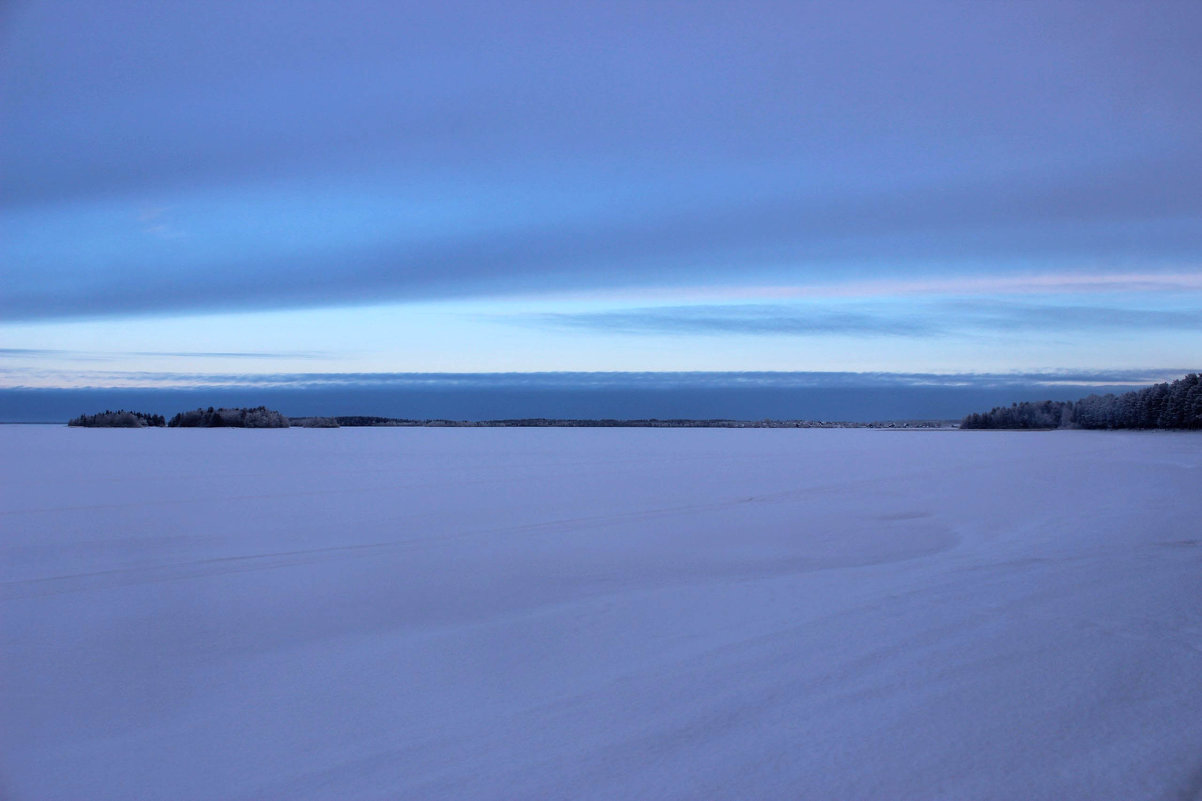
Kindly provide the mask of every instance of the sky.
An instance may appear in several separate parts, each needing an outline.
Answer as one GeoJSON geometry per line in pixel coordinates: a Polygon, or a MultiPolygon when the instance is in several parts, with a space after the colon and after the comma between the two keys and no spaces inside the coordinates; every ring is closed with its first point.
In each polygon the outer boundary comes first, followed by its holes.
{"type": "Polygon", "coordinates": [[[1202,3],[1174,3],[438,2],[73,3],[63,0],[9,0],[0,6],[0,390],[257,385],[339,374],[348,385],[404,373],[772,372],[1034,377],[1054,383],[1086,372],[1096,384],[1176,377],[1202,364],[1202,3]]]}

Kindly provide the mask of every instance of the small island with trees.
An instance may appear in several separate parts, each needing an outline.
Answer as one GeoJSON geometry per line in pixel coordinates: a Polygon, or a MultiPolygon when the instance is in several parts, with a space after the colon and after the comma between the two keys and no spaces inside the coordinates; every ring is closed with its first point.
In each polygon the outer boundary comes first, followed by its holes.
{"type": "Polygon", "coordinates": [[[289,419],[278,411],[268,409],[262,406],[251,408],[217,408],[199,409],[178,413],[167,423],[168,427],[182,427],[217,428],[221,427],[244,428],[288,428],[290,424],[289,419]]]}
{"type": "Polygon", "coordinates": [[[84,414],[69,421],[68,425],[74,427],[108,427],[129,428],[162,427],[166,425],[164,415],[150,414],[134,411],[119,410],[115,411],[107,410],[92,415],[84,414]]]}
{"type": "Polygon", "coordinates": [[[199,409],[177,413],[168,421],[163,415],[124,410],[113,411],[109,410],[94,414],[83,414],[69,421],[67,426],[95,428],[102,427],[127,428],[164,427],[245,428],[286,428],[290,426],[289,418],[277,411],[261,406],[252,408],[217,408],[199,409]]]}

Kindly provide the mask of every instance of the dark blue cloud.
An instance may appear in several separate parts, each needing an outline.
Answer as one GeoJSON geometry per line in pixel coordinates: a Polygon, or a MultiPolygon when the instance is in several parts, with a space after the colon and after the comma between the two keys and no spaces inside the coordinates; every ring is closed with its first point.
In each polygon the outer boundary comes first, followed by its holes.
{"type": "MultiPolygon", "coordinates": [[[[1112,202],[1075,205],[1046,197],[1044,188],[997,185],[935,189],[848,199],[800,197],[649,213],[637,221],[600,216],[587,222],[550,222],[545,228],[503,219],[486,230],[391,242],[336,241],[308,253],[293,253],[246,255],[236,237],[215,250],[211,244],[187,239],[166,251],[154,244],[131,243],[128,250],[100,261],[80,242],[79,252],[51,253],[34,251],[20,260],[10,256],[0,267],[7,283],[0,310],[8,320],[100,316],[182,310],[282,308],[436,297],[476,296],[518,291],[693,283],[791,279],[806,281],[901,274],[919,269],[944,273],[966,272],[965,264],[990,264],[995,272],[1023,266],[1033,259],[1163,266],[1202,256],[1202,194],[1182,191],[1185,185],[1202,187],[1202,161],[1197,170],[1176,170],[1160,184],[1116,195],[1112,202]],[[190,266],[172,270],[163,258],[175,258],[190,266]]],[[[1077,191],[1083,196],[1098,194],[1084,180],[1077,191]]],[[[253,223],[237,235],[251,237],[262,224],[253,223]]],[[[248,211],[270,216],[272,207],[248,211]]]]}
{"type": "Polygon", "coordinates": [[[759,3],[259,3],[216,6],[167,0],[154,4],[9,3],[0,27],[0,185],[0,315],[7,320],[328,305],[543,289],[739,280],[754,275],[799,278],[1006,270],[1043,264],[1173,267],[1202,261],[1202,48],[1202,7],[1195,3],[1131,4],[759,3]],[[145,237],[112,243],[121,214],[176,204],[209,223],[200,233],[181,221],[148,225],[145,237]],[[349,194],[370,197],[361,225],[332,226],[349,194]],[[444,206],[450,224],[432,229],[419,210],[444,206]],[[309,200],[303,210],[285,200],[262,201],[263,188],[309,200]],[[85,227],[87,209],[102,221],[85,227]]]}
{"type": "Polygon", "coordinates": [[[1201,117],[1195,100],[1202,86],[1196,40],[1202,14],[1195,3],[989,4],[897,3],[809,4],[782,2],[655,4],[617,1],[600,6],[554,3],[263,2],[230,7],[166,0],[152,8],[118,1],[98,7],[44,1],[16,3],[4,28],[5,118],[13,122],[7,146],[26,158],[7,164],[6,202],[295,171],[312,163],[436,164],[647,155],[649,161],[814,154],[813,164],[864,156],[873,170],[903,171],[908,158],[929,175],[932,166],[980,172],[993,159],[1039,163],[1040,156],[1111,157],[1131,142],[1185,143],[1201,117]]]}

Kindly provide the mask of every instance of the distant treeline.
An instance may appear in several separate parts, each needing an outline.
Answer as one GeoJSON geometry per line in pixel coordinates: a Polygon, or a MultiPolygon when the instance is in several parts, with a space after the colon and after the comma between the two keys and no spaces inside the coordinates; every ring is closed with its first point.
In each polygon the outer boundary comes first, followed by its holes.
{"type": "MultiPolygon", "coordinates": [[[[764,419],[755,421],[726,419],[610,419],[521,418],[477,421],[461,421],[442,419],[414,419],[371,416],[340,416],[332,419],[339,425],[346,427],[382,426],[395,427],[584,427],[647,428],[946,428],[952,425],[949,421],[927,420],[874,422],[870,423],[764,419]]],[[[294,417],[293,426],[298,423],[294,417]]]]}
{"type": "Polygon", "coordinates": [[[328,417],[286,417],[279,412],[261,406],[253,408],[207,408],[178,413],[166,422],[161,415],[122,411],[80,416],[70,421],[70,426],[109,427],[143,427],[148,426],[193,427],[285,428],[292,427],[318,428],[361,427],[591,427],[638,428],[949,428],[955,424],[950,421],[928,420],[890,421],[865,423],[803,420],[663,419],[590,419],[526,418],[474,421],[439,419],[417,419],[359,415],[328,417]]]}
{"type": "Polygon", "coordinates": [[[121,427],[126,428],[161,427],[166,425],[165,419],[162,415],[150,414],[134,411],[119,410],[115,411],[107,410],[93,415],[83,414],[69,421],[68,426],[87,427],[121,427]]]}
{"type": "Polygon", "coordinates": [[[310,416],[306,417],[289,417],[290,427],[315,428],[336,428],[340,427],[338,421],[332,417],[321,417],[310,416]]]}
{"type": "Polygon", "coordinates": [[[178,413],[167,423],[168,427],[199,427],[206,428],[227,427],[250,428],[286,428],[290,426],[289,419],[277,411],[268,409],[263,406],[252,408],[226,408],[214,409],[213,407],[178,413]]]}
{"type": "Polygon", "coordinates": [[[1121,394],[1093,395],[1074,402],[1047,401],[1015,403],[1008,407],[997,407],[987,413],[968,415],[961,423],[961,429],[1045,429],[1068,428],[1093,429],[1202,429],[1202,375],[1190,374],[1181,379],[1121,394]]]}
{"type": "Polygon", "coordinates": [[[350,426],[354,427],[373,426],[385,426],[416,425],[420,424],[418,421],[404,420],[393,418],[373,416],[339,416],[332,419],[340,426],[350,426]]]}

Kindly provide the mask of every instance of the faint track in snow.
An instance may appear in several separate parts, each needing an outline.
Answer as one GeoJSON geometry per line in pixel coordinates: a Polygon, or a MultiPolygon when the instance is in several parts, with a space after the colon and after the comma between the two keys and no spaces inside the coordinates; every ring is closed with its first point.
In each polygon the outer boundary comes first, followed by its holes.
{"type": "MultiPolygon", "coordinates": [[[[509,526],[377,542],[219,557],[147,567],[114,568],[109,570],[12,580],[0,583],[0,602],[25,598],[100,590],[140,584],[187,580],[222,575],[282,568],[325,561],[360,558],[391,551],[400,551],[428,544],[491,536],[555,534],[677,517],[684,515],[710,514],[749,504],[769,504],[784,503],[814,495],[824,495],[835,489],[845,490],[871,481],[858,481],[798,489],[700,504],[692,504],[612,514],[564,518],[509,526]]],[[[914,558],[949,549],[959,541],[959,537],[951,532],[942,532],[933,545],[883,554],[847,554],[840,557],[817,559],[804,556],[773,560],[771,570],[766,563],[754,568],[748,564],[741,565],[751,578],[783,573],[865,566],[914,558]]],[[[877,516],[876,521],[904,522],[929,516],[928,512],[900,512],[877,516]]]]}

